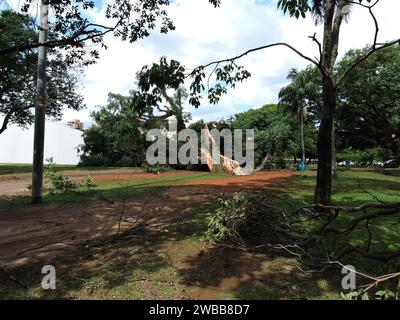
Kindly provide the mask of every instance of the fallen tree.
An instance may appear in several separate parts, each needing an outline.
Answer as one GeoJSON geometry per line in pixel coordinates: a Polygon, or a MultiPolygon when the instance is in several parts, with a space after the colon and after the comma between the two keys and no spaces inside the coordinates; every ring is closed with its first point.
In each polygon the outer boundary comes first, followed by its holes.
{"type": "MultiPolygon", "coordinates": [[[[390,272],[387,274],[366,277],[371,281],[365,286],[366,291],[384,282],[400,278],[400,274],[392,269],[399,270],[400,258],[400,230],[399,226],[400,216],[400,203],[394,203],[390,204],[378,202],[367,203],[359,206],[353,207],[339,205],[310,205],[290,194],[268,191],[256,193],[243,191],[232,195],[223,194],[217,200],[217,209],[208,217],[208,237],[213,244],[260,251],[268,253],[284,253],[294,257],[300,262],[306,272],[323,272],[335,266],[359,263],[364,260],[377,261],[390,272]],[[278,205],[284,199],[288,209],[278,205]]],[[[360,265],[360,271],[364,267],[360,265]]]]}
{"type": "MultiPolygon", "coordinates": [[[[250,171],[245,169],[241,167],[238,161],[229,158],[221,154],[221,153],[217,148],[212,147],[213,152],[217,152],[217,155],[213,155],[207,148],[200,148],[201,157],[206,160],[210,172],[220,172],[222,171],[233,175],[242,176],[249,175],[255,172],[261,171],[265,166],[270,157],[270,153],[268,153],[261,164],[255,169],[250,171]],[[215,156],[215,159],[219,159],[219,163],[214,163],[213,156],[215,156]]],[[[217,145],[215,139],[211,135],[206,123],[204,129],[209,141],[209,145],[215,146],[217,145]]]]}

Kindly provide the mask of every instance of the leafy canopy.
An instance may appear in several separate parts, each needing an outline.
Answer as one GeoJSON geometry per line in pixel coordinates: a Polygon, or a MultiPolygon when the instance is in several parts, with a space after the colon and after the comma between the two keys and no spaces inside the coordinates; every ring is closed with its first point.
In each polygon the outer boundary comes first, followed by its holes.
{"type": "MultiPolygon", "coordinates": [[[[0,123],[0,133],[4,131],[10,123],[14,123],[20,126],[25,127],[33,122],[33,115],[31,110],[34,106],[36,89],[37,55],[37,49],[34,48],[8,54],[0,59],[0,114],[4,116],[3,123],[0,123]]],[[[75,110],[79,110],[84,107],[83,98],[78,94],[79,72],[79,68],[70,66],[61,54],[53,49],[49,50],[49,59],[47,71],[46,114],[49,118],[60,119],[64,108],[69,108],[75,110]]],[[[21,41],[35,41],[37,38],[37,33],[33,24],[29,16],[8,10],[0,11],[0,47],[7,47],[21,41]]]]}

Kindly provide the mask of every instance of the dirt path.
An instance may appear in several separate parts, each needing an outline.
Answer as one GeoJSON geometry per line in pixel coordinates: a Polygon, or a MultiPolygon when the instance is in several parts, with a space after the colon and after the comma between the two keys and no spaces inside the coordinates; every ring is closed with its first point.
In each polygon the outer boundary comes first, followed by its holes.
{"type": "MultiPolygon", "coordinates": [[[[121,231],[138,218],[145,219],[148,226],[162,224],[163,220],[170,218],[172,214],[178,214],[185,209],[207,201],[225,191],[233,191],[245,188],[264,188],[277,181],[289,177],[292,173],[283,171],[281,172],[260,172],[255,175],[246,177],[227,177],[187,181],[179,185],[172,185],[162,191],[149,193],[136,199],[128,199],[123,204],[122,200],[111,203],[105,201],[93,203],[79,204],[75,203],[65,204],[47,204],[17,209],[0,210],[0,266],[8,267],[25,265],[36,261],[49,259],[53,257],[77,254],[77,249],[82,250],[87,242],[97,238],[113,235],[117,233],[122,210],[124,215],[121,224],[121,231]]],[[[137,174],[135,178],[140,179],[155,176],[148,174],[137,174]]],[[[111,176],[103,176],[102,179],[111,179],[111,176]]],[[[127,175],[122,178],[133,178],[127,175]]]]}
{"type": "MultiPolygon", "coordinates": [[[[133,170],[135,169],[129,170],[122,169],[120,170],[112,170],[111,172],[106,170],[94,171],[79,171],[79,173],[74,173],[70,171],[65,171],[64,175],[69,177],[73,180],[78,181],[82,178],[90,175],[97,184],[118,181],[125,181],[151,179],[157,177],[157,175],[150,173],[144,173],[141,169],[133,170]]],[[[31,184],[31,174],[23,173],[18,174],[14,174],[0,175],[0,198],[2,197],[25,196],[30,194],[27,186],[31,184]]],[[[182,171],[174,171],[162,173],[162,176],[166,177],[186,175],[194,172],[182,171]]]]}

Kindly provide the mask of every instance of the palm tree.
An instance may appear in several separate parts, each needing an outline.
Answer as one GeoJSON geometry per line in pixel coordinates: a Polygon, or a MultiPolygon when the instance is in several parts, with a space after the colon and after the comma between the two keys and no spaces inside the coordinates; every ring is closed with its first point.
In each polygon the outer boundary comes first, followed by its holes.
{"type": "Polygon", "coordinates": [[[302,155],[302,162],[305,163],[306,159],[305,150],[304,127],[305,122],[307,118],[308,111],[307,110],[307,88],[310,84],[308,83],[306,78],[302,72],[298,73],[296,69],[292,69],[289,73],[287,79],[291,80],[291,83],[280,91],[279,96],[279,104],[298,115],[300,124],[301,145],[302,155]]]}
{"type": "Polygon", "coordinates": [[[335,152],[334,147],[333,131],[334,125],[334,116],[336,108],[337,96],[337,83],[334,77],[334,67],[338,54],[340,30],[343,22],[349,17],[350,11],[352,4],[358,2],[347,0],[279,0],[278,5],[282,10],[297,18],[305,16],[308,11],[313,15],[315,22],[323,24],[323,38],[322,42],[318,41],[315,37],[311,38],[318,44],[320,51],[320,59],[318,66],[322,79],[322,92],[323,104],[322,102],[317,146],[318,150],[318,161],[317,182],[315,190],[314,202],[317,203],[327,204],[331,203],[332,181],[332,165],[335,152]]]}

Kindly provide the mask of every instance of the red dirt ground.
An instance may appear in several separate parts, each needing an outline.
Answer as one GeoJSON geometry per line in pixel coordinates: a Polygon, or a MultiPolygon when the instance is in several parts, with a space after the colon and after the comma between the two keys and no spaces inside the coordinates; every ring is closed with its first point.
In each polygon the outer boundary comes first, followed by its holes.
{"type": "MultiPolygon", "coordinates": [[[[67,172],[65,175],[77,181],[86,176],[91,176],[97,184],[118,181],[124,181],[155,178],[158,175],[150,173],[144,173],[142,170],[132,173],[132,170],[126,170],[122,169],[120,170],[115,170],[111,173],[105,170],[101,170],[97,172],[89,171],[80,171],[79,173],[67,172]]],[[[24,173],[22,174],[14,174],[0,175],[0,197],[7,197],[29,195],[29,191],[27,187],[31,182],[31,175],[24,173]]],[[[184,171],[174,171],[172,172],[167,172],[160,174],[164,177],[186,175],[192,172],[184,171]]]]}
{"type": "MultiPolygon", "coordinates": [[[[183,214],[187,208],[195,207],[214,198],[224,191],[230,192],[246,188],[265,188],[292,175],[292,172],[282,171],[275,172],[260,172],[252,176],[238,177],[215,177],[182,182],[168,186],[159,191],[153,191],[138,197],[125,200],[118,200],[113,203],[103,201],[80,204],[75,203],[45,204],[16,209],[0,209],[0,267],[8,270],[19,269],[39,262],[50,261],[54,259],[82,258],[87,252],[87,244],[99,239],[103,239],[117,235],[122,211],[121,232],[125,231],[127,227],[138,222],[144,223],[146,229],[158,232],[167,226],[169,221],[183,214]]],[[[93,176],[97,182],[131,179],[141,179],[154,178],[154,174],[139,174],[109,175],[93,176]]],[[[205,291],[194,287],[192,295],[198,297],[212,297],[205,291]]],[[[182,175],[188,172],[172,172],[161,174],[165,176],[182,175]]],[[[176,266],[181,268],[185,266],[176,266]]]]}
{"type": "MultiPolygon", "coordinates": [[[[117,231],[122,202],[117,200],[114,204],[103,202],[80,204],[75,203],[65,204],[46,204],[17,209],[0,209],[0,266],[22,265],[32,261],[68,253],[77,245],[89,240],[113,234],[117,231]]],[[[149,223],[177,211],[208,200],[225,191],[231,191],[246,188],[263,188],[279,180],[289,177],[293,173],[284,171],[276,172],[260,172],[251,176],[202,179],[181,182],[180,185],[172,185],[166,190],[157,193],[145,195],[138,198],[127,200],[124,215],[127,223],[145,209],[147,218],[149,223]]],[[[154,178],[153,174],[142,173],[129,175],[108,175],[94,176],[95,182],[113,181],[117,180],[154,178]]],[[[162,173],[162,176],[171,176],[188,174],[188,172],[178,172],[162,173]]]]}

